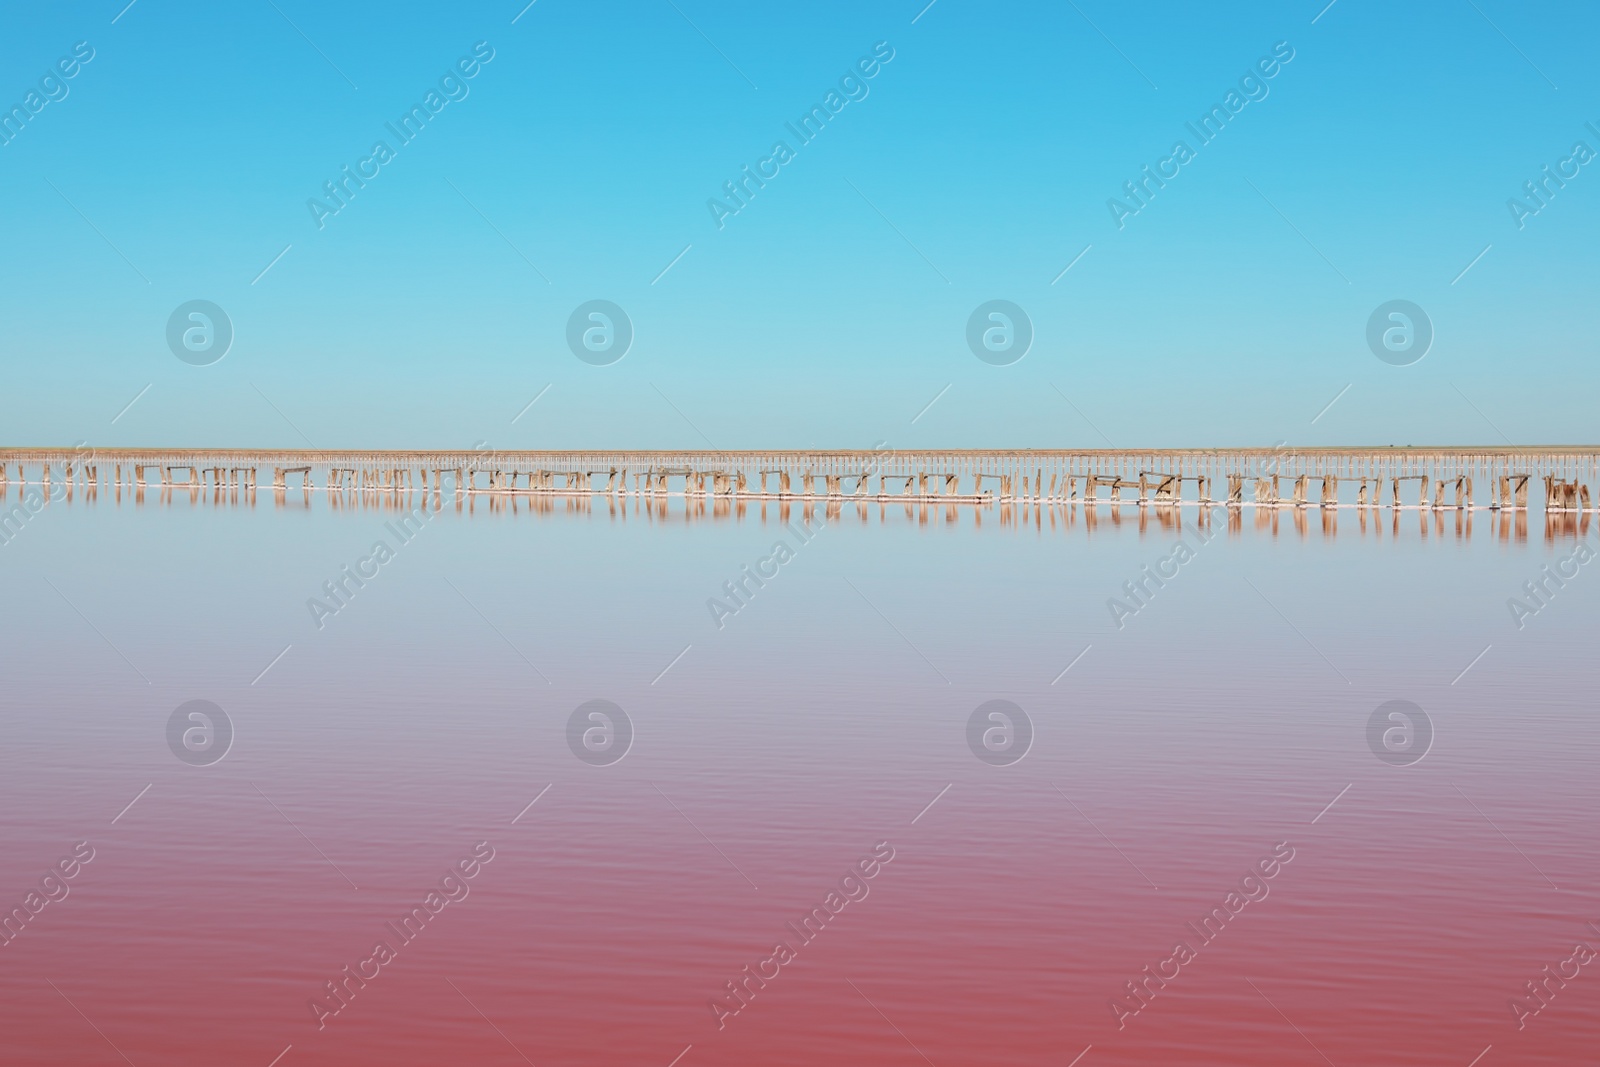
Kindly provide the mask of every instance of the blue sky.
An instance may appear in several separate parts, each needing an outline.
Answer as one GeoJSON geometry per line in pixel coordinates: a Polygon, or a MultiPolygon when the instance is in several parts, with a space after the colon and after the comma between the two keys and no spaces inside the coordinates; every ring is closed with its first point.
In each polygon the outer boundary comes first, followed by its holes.
{"type": "Polygon", "coordinates": [[[1103,2],[729,4],[698,0],[322,6],[283,0],[227,5],[122,0],[54,5],[0,17],[0,103],[17,104],[82,41],[95,53],[0,150],[7,228],[0,255],[5,444],[495,447],[1035,447],[1590,442],[1596,342],[1590,329],[1600,166],[1584,165],[1519,229],[1506,203],[1583,141],[1600,152],[1600,97],[1592,54],[1600,13],[1570,5],[1479,0],[1409,4],[1120,5],[1103,2]],[[1424,360],[1402,368],[1377,360],[1365,342],[1368,315],[1393,298],[1420,304],[1437,334],[1424,360]],[[566,346],[568,315],[594,298],[625,308],[636,336],[626,358],[606,367],[580,362],[566,346]],[[236,331],[228,356],[207,367],[177,360],[164,339],[169,314],[195,298],[222,306],[236,331]],[[979,361],[964,340],[969,314],[993,298],[1022,306],[1036,334],[1026,358],[1006,367],[979,361]],[[494,53],[414,139],[403,146],[388,129],[481,42],[494,53]],[[782,138],[795,156],[719,230],[706,203],[782,138]],[[1294,54],[1205,146],[1188,129],[1277,46],[1294,54]],[[786,130],[877,48],[894,53],[808,145],[786,130]],[[320,230],[306,203],[382,138],[395,154],[320,230]],[[1195,157],[1119,229],[1106,203],[1182,139],[1195,157]]]}

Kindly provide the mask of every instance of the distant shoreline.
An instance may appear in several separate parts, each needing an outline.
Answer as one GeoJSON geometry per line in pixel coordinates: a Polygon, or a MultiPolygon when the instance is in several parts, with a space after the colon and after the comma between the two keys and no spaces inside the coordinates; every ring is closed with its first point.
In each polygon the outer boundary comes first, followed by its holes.
{"type": "Polygon", "coordinates": [[[220,446],[105,447],[85,446],[0,446],[0,462],[59,462],[92,452],[99,457],[151,459],[170,457],[258,457],[263,463],[278,458],[309,459],[316,466],[343,459],[359,457],[458,457],[463,460],[475,457],[593,457],[604,456],[736,458],[783,457],[847,458],[852,457],[1127,457],[1247,457],[1276,455],[1314,457],[1349,456],[1439,456],[1462,457],[1524,456],[1578,457],[1600,460],[1600,444],[1460,445],[1241,446],[1165,448],[1012,448],[830,449],[637,449],[595,448],[553,449],[466,449],[257,448],[220,446]]]}

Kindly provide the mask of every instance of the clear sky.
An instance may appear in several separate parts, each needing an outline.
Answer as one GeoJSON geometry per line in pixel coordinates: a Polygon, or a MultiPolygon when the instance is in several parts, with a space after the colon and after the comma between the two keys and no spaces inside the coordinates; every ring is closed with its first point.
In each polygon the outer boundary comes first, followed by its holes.
{"type": "Polygon", "coordinates": [[[1593,442],[1600,181],[1600,70],[1594,62],[1600,9],[1542,2],[1115,4],[1106,0],[764,3],[670,0],[344,4],[99,0],[9,8],[0,18],[0,186],[6,217],[0,252],[1,442],[12,444],[461,447],[962,447],[1593,442]],[[1380,360],[1368,344],[1368,318],[1392,299],[1420,306],[1435,334],[1425,358],[1404,367],[1380,360]],[[968,318],[992,299],[1021,307],[1034,337],[1021,361],[995,366],[968,346],[968,318]],[[176,357],[167,322],[193,299],[223,308],[234,334],[225,358],[201,367],[176,357]],[[623,308],[634,334],[625,358],[600,366],[575,356],[568,320],[592,299],[623,308]],[[741,203],[723,191],[746,167],[769,176],[741,203]],[[346,168],[369,175],[336,202],[323,188],[346,168]],[[415,104],[420,133],[396,135],[415,104]]]}

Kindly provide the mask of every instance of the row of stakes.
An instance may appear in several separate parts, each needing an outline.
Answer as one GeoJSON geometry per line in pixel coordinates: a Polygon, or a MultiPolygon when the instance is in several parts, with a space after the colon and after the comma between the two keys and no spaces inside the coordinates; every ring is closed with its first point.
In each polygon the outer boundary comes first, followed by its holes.
{"type": "MultiPolygon", "coordinates": [[[[956,473],[879,474],[879,493],[869,494],[871,471],[859,474],[824,474],[824,496],[831,499],[924,500],[983,503],[997,499],[984,480],[997,483],[998,499],[1121,504],[1123,490],[1138,490],[1137,505],[1176,505],[1184,503],[1243,505],[1245,482],[1253,481],[1255,507],[1307,507],[1310,476],[1228,474],[1226,502],[1211,498],[1211,476],[1186,476],[1154,471],[1141,472],[1137,481],[1109,475],[1052,475],[1046,488],[1041,470],[1033,480],[1009,474],[977,473],[971,493],[961,493],[956,473]],[[1183,482],[1196,482],[1197,500],[1182,500],[1183,482]],[[1288,500],[1281,492],[1283,480],[1291,482],[1288,500]]],[[[538,493],[580,495],[628,493],[628,470],[477,470],[461,467],[433,469],[433,490],[441,493],[448,472],[456,493],[538,493]],[[597,474],[607,477],[602,489],[594,486],[597,474]],[[487,476],[487,486],[477,485],[479,473],[487,476]]],[[[682,478],[681,495],[766,499],[817,498],[815,473],[801,474],[801,491],[796,493],[788,470],[760,470],[760,490],[752,493],[745,471],[653,468],[634,474],[633,494],[669,495],[669,479],[682,478]],[[776,474],[776,491],[768,491],[768,477],[776,474]]],[[[1475,509],[1472,478],[1433,479],[1426,475],[1345,479],[1357,483],[1357,507],[1381,507],[1383,483],[1391,483],[1391,507],[1402,508],[1402,482],[1418,482],[1418,509],[1475,509]]],[[[158,473],[162,489],[256,490],[257,468],[130,464],[127,471],[131,488],[144,489],[151,471],[158,473]]],[[[328,491],[429,491],[429,469],[329,467],[325,478],[328,491]]],[[[1578,482],[1545,475],[1546,511],[1590,511],[1590,488],[1578,482]]],[[[1494,479],[1492,509],[1526,509],[1530,474],[1507,474],[1494,479]]],[[[97,464],[63,465],[68,488],[81,482],[90,491],[99,486],[97,464]]],[[[300,475],[302,489],[312,489],[311,467],[273,467],[272,488],[286,491],[290,476],[300,475]]],[[[1339,477],[1321,476],[1320,507],[1338,507],[1339,477]]],[[[114,485],[124,485],[124,465],[115,464],[114,485]]],[[[8,471],[0,465],[0,490],[8,484],[8,471]]],[[[50,467],[44,466],[41,485],[50,486],[50,467]]]]}

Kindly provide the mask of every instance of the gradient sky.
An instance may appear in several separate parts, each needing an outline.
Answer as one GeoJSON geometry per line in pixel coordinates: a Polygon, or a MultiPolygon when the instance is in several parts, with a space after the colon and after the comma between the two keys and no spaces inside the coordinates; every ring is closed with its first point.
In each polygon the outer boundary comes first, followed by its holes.
{"type": "Polygon", "coordinates": [[[0,153],[6,224],[0,259],[5,444],[494,447],[1035,447],[1592,442],[1600,165],[1586,166],[1519,230],[1506,202],[1581,140],[1600,151],[1600,84],[1592,55],[1600,12],[1577,5],[1476,0],[1390,5],[1351,0],[1199,7],[1075,2],[726,4],[709,0],[361,5],[100,0],[13,10],[0,17],[0,100],[8,110],[82,40],[95,55],[0,153]],[[480,40],[495,58],[320,231],[306,203],[370,146],[480,40]],[[964,342],[968,315],[991,298],[1022,305],[1037,333],[1026,359],[1001,368],[978,361],[964,342]],[[1431,352],[1412,367],[1380,363],[1364,340],[1368,315],[1397,297],[1423,306],[1437,331],[1431,352]],[[164,341],[168,315],[192,298],[223,306],[237,334],[227,358],[206,368],[179,362],[164,341]],[[626,359],[602,368],[577,360],[564,341],[568,315],[591,298],[625,307],[637,333],[626,359]],[[880,41],[895,55],[810,145],[785,130],[880,41]],[[1281,41],[1295,55],[1210,145],[1186,130],[1281,41]],[[797,156],[719,231],[705,202],[781,137],[797,156]],[[1197,156],[1120,230],[1106,203],[1182,138],[1197,156]]]}

